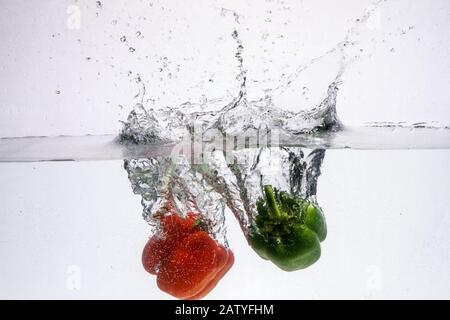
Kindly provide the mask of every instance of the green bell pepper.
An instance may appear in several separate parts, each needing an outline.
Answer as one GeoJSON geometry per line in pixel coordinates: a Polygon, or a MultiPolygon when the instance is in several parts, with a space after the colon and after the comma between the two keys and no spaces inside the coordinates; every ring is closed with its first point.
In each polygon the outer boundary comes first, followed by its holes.
{"type": "Polygon", "coordinates": [[[326,237],[327,231],[325,219],[320,208],[315,203],[273,188],[269,185],[264,186],[264,196],[259,199],[256,204],[258,213],[250,228],[248,240],[253,249],[263,258],[271,261],[280,268],[286,271],[293,271],[305,268],[313,264],[319,259],[321,252],[320,244],[326,237]]]}

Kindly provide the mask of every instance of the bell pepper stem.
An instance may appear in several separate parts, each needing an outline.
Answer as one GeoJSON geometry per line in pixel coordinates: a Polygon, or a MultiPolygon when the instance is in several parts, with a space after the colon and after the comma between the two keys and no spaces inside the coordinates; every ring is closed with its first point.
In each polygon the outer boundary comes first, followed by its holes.
{"type": "Polygon", "coordinates": [[[275,195],[272,186],[268,185],[267,185],[265,186],[264,187],[264,191],[269,211],[273,218],[280,219],[282,215],[276,202],[275,195]]]}

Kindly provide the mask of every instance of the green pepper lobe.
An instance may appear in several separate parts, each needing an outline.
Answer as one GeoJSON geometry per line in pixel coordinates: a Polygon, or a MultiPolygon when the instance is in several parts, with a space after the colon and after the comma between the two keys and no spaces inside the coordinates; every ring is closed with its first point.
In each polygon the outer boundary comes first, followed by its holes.
{"type": "Polygon", "coordinates": [[[320,242],[326,238],[327,231],[325,219],[319,207],[314,203],[273,188],[269,185],[264,187],[264,196],[259,199],[256,204],[258,213],[257,217],[251,227],[249,234],[249,242],[253,249],[263,258],[269,260],[282,269],[286,271],[293,271],[306,268],[311,265],[319,259],[321,253],[320,242]]]}

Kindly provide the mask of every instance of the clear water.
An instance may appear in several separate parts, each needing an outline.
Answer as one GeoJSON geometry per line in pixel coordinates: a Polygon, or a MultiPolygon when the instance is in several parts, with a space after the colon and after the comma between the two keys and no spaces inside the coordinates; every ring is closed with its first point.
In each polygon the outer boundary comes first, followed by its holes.
{"type": "MultiPolygon", "coordinates": [[[[285,273],[257,256],[247,243],[234,215],[227,210],[225,216],[228,242],[236,257],[235,266],[207,298],[281,298],[292,299],[315,298],[449,298],[450,290],[449,268],[450,222],[448,214],[450,181],[448,171],[450,150],[406,150],[364,151],[346,150],[328,150],[322,166],[317,190],[318,200],[327,218],[329,234],[322,246],[322,258],[309,269],[291,273],[285,273]]],[[[142,218],[141,198],[133,194],[122,160],[104,161],[17,163],[0,163],[2,213],[0,217],[0,250],[1,258],[0,297],[5,298],[171,298],[156,287],[154,276],[150,277],[142,268],[140,256],[151,230],[142,218]]]]}
{"type": "Polygon", "coordinates": [[[322,298],[448,298],[450,294],[449,218],[446,213],[450,205],[449,191],[450,130],[419,124],[412,125],[383,123],[359,127],[347,127],[340,125],[338,129],[308,131],[263,147],[234,144],[232,149],[208,149],[209,142],[200,141],[200,153],[191,153],[196,143],[144,144],[125,140],[124,136],[40,137],[0,139],[0,165],[2,214],[0,218],[1,298],[172,298],[157,288],[154,277],[147,274],[141,265],[141,252],[149,236],[159,230],[159,220],[155,217],[170,192],[181,215],[197,208],[208,223],[207,228],[215,239],[233,250],[237,262],[207,298],[315,299],[322,298]],[[249,247],[246,238],[256,214],[255,204],[267,184],[311,200],[322,208],[327,220],[328,236],[321,246],[321,259],[308,269],[287,273],[261,258],[249,247]]]}
{"type": "MultiPolygon", "coordinates": [[[[450,298],[450,219],[448,214],[450,182],[450,131],[449,126],[423,123],[371,123],[357,127],[347,126],[339,120],[338,92],[344,74],[353,63],[368,54],[358,41],[361,31],[382,1],[378,1],[360,17],[335,46],[261,90],[255,90],[255,82],[250,82],[244,54],[246,45],[240,37],[242,16],[233,11],[222,9],[221,16],[233,18],[233,31],[229,32],[235,46],[235,89],[214,98],[203,96],[201,100],[162,107],[139,74],[134,78],[139,90],[120,135],[89,136],[29,137],[0,139],[0,262],[0,298],[171,298],[157,288],[154,278],[145,272],[141,263],[141,252],[149,236],[158,230],[158,221],[155,217],[169,191],[182,215],[196,206],[208,221],[207,228],[216,239],[233,250],[237,262],[207,298],[218,299],[421,298],[450,298]],[[245,240],[256,213],[254,204],[261,195],[261,187],[268,184],[308,198],[322,208],[327,220],[328,237],[322,244],[322,257],[311,268],[291,273],[283,272],[270,263],[259,258],[245,240]],[[308,83],[309,75],[332,74],[327,85],[308,83]]],[[[129,46],[130,55],[136,51],[123,35],[119,41],[129,46]]]]}

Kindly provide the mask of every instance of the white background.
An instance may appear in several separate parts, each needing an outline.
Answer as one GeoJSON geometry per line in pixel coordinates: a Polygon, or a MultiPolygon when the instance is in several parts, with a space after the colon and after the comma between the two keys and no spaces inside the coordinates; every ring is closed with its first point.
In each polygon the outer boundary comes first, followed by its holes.
{"type": "MultiPolygon", "coordinates": [[[[199,101],[204,93],[209,99],[237,91],[235,51],[236,45],[230,33],[237,27],[243,40],[245,66],[248,70],[249,96],[260,99],[263,89],[273,88],[283,76],[291,74],[296,68],[336,46],[371,4],[371,0],[267,1],[188,1],[180,0],[158,1],[103,1],[103,9],[97,8],[96,1],[26,0],[0,0],[0,137],[34,135],[74,135],[116,133],[132,106],[132,99],[138,89],[133,80],[138,72],[147,84],[147,99],[156,100],[156,107],[175,106],[186,101],[199,101]],[[237,26],[231,13],[222,13],[221,7],[236,11],[241,17],[237,26]],[[119,41],[122,36],[126,37],[127,43],[119,41]]],[[[346,124],[358,124],[370,121],[438,122],[447,126],[450,122],[450,95],[447,87],[450,82],[449,52],[450,48],[450,3],[446,0],[389,0],[382,3],[370,23],[359,29],[362,35],[353,37],[353,50],[362,58],[346,70],[339,95],[338,112],[346,124]]],[[[303,100],[302,89],[306,83],[312,96],[323,97],[327,86],[335,74],[336,62],[332,60],[321,68],[313,69],[301,79],[304,83],[295,84],[290,101],[300,108],[314,106],[320,99],[303,100]]]]}
{"type": "MultiPolygon", "coordinates": [[[[133,79],[138,72],[147,84],[147,99],[156,99],[156,106],[175,105],[187,101],[198,101],[205,92],[209,98],[236,92],[235,44],[229,35],[236,26],[232,14],[221,15],[221,6],[241,14],[239,30],[245,45],[244,57],[249,73],[249,96],[258,97],[263,88],[271,88],[286,74],[336,45],[372,2],[363,0],[316,1],[103,1],[103,8],[98,10],[94,1],[76,1],[0,0],[0,137],[34,135],[74,135],[116,133],[131,107],[137,88],[133,79]],[[80,29],[69,29],[67,10],[73,4],[80,9],[80,29]],[[127,36],[127,44],[120,41],[122,36],[127,36]],[[168,58],[168,66],[164,67],[164,57],[168,58]]],[[[233,217],[228,214],[229,242],[236,256],[236,264],[208,298],[450,298],[450,243],[448,151],[342,151],[327,152],[319,184],[319,201],[327,217],[329,232],[320,261],[308,270],[286,274],[258,257],[247,245],[233,217]]],[[[141,217],[140,198],[133,195],[121,161],[72,163],[0,164],[0,298],[171,298],[157,289],[154,278],[145,273],[140,263],[140,255],[150,230],[141,217]]],[[[344,123],[359,124],[367,121],[450,122],[448,83],[450,79],[449,56],[450,4],[447,0],[388,1],[379,8],[379,19],[368,25],[355,49],[364,48],[361,58],[346,71],[339,95],[338,112],[344,123]]],[[[315,93],[323,94],[334,73],[335,62],[301,80],[314,83],[315,93]]]]}
{"type": "MultiPolygon", "coordinates": [[[[318,199],[327,219],[329,236],[322,244],[322,258],[309,269],[288,273],[280,270],[272,264],[259,258],[246,243],[234,217],[227,213],[228,239],[236,259],[234,266],[207,298],[215,299],[235,299],[404,298],[450,298],[450,232],[449,198],[450,182],[448,171],[450,151],[358,151],[343,150],[327,152],[318,186],[318,199]]],[[[0,164],[0,298],[103,298],[142,299],[171,298],[157,288],[155,277],[146,273],[141,264],[141,253],[151,230],[141,217],[140,197],[133,194],[121,161],[104,162],[7,164],[0,164]]]]}

